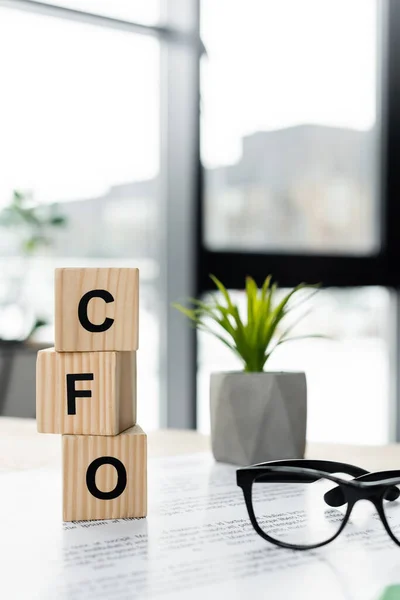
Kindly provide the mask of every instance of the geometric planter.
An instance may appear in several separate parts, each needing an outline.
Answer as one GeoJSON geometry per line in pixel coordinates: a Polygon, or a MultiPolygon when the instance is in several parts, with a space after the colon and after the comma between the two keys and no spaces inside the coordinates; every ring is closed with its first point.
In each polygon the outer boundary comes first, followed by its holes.
{"type": "Polygon", "coordinates": [[[305,374],[301,372],[266,372],[256,373],[234,372],[221,372],[211,374],[210,387],[210,407],[212,451],[217,461],[244,466],[274,460],[304,457],[306,438],[307,404],[307,391],[305,374]]]}

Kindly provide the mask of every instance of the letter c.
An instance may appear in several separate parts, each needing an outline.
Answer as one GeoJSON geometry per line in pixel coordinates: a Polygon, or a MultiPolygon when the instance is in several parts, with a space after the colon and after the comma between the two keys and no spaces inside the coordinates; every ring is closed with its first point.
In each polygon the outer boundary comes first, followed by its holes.
{"type": "Polygon", "coordinates": [[[87,314],[88,304],[91,299],[98,297],[108,303],[114,302],[114,298],[111,293],[105,290],[98,289],[90,291],[84,294],[79,303],[78,310],[78,317],[81,324],[88,332],[103,332],[109,329],[115,320],[107,317],[102,324],[96,325],[90,322],[87,314]]]}

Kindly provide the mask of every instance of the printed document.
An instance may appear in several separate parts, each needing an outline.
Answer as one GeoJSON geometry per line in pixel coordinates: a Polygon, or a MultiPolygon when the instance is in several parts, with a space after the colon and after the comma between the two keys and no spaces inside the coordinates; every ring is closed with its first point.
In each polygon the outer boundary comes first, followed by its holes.
{"type": "Polygon", "coordinates": [[[352,526],[330,545],[312,551],[294,551],[279,548],[260,538],[250,524],[241,489],[236,486],[235,467],[215,463],[209,454],[149,459],[149,510],[147,519],[61,523],[61,472],[54,470],[40,470],[0,474],[0,598],[6,600],[130,600],[146,598],[188,600],[238,599],[331,600],[379,600],[387,585],[400,583],[400,549],[388,536],[378,518],[372,517],[358,527],[352,526]]]}

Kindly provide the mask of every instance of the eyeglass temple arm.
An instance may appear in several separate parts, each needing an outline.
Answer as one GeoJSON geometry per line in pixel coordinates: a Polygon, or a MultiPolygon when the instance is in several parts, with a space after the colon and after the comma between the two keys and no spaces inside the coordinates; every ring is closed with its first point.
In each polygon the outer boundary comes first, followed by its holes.
{"type": "MultiPolygon", "coordinates": [[[[343,491],[339,485],[330,490],[324,495],[324,499],[327,504],[332,507],[340,507],[346,503],[345,497],[343,491]]],[[[370,482],[383,480],[393,477],[393,471],[385,471],[379,472],[366,473],[355,478],[356,481],[370,481],[370,482]]],[[[400,495],[399,489],[395,486],[393,486],[388,493],[386,497],[387,500],[392,501],[396,500],[400,495]]]]}
{"type": "MultiPolygon", "coordinates": [[[[322,471],[329,473],[345,473],[355,478],[368,474],[368,471],[354,465],[333,461],[305,459],[291,459],[287,460],[272,461],[255,465],[252,467],[271,467],[275,466],[284,467],[295,467],[305,469],[312,469],[322,471]]],[[[320,474],[315,475],[305,472],[294,473],[274,472],[273,471],[257,478],[258,482],[270,482],[295,483],[299,482],[308,483],[312,483],[322,478],[320,474]]]]}

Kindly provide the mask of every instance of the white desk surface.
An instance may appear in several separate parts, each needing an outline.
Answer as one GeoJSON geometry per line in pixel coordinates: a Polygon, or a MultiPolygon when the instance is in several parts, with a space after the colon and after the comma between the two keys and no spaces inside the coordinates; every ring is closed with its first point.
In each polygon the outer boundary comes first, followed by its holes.
{"type": "MultiPolygon", "coordinates": [[[[37,433],[35,421],[30,419],[19,419],[0,417],[0,471],[8,471],[30,469],[49,466],[58,468],[61,464],[61,441],[59,435],[37,433]]],[[[307,457],[342,461],[356,464],[369,470],[396,469],[400,468],[400,445],[368,446],[335,444],[309,443],[307,449],[307,457]]],[[[168,456],[208,451],[210,447],[209,437],[193,431],[179,430],[160,430],[148,433],[148,442],[149,456],[168,456]]]]}

